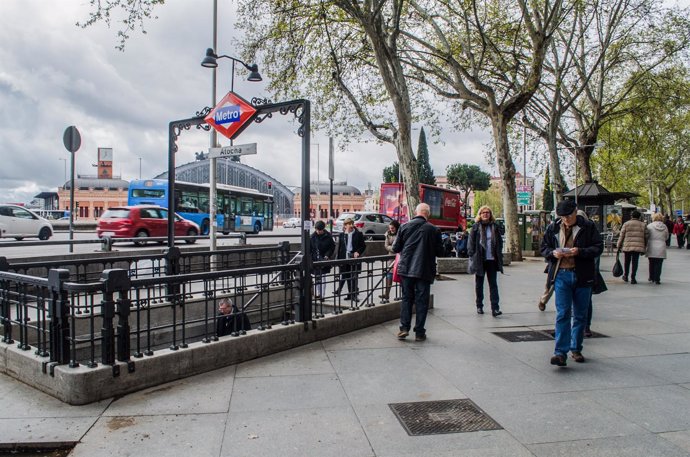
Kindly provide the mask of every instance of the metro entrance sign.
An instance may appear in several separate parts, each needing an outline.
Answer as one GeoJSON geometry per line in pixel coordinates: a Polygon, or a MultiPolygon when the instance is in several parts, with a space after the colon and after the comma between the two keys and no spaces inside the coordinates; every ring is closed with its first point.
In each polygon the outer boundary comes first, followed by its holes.
{"type": "Polygon", "coordinates": [[[246,128],[256,115],[257,111],[251,104],[235,93],[229,92],[211,111],[204,120],[217,131],[229,139],[234,139],[246,128]]]}

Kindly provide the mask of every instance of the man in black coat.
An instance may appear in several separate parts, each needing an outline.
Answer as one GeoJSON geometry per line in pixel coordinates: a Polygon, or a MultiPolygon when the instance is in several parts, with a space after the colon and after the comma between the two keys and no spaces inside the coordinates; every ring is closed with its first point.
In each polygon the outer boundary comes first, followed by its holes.
{"type": "Polygon", "coordinates": [[[219,303],[217,323],[217,336],[222,336],[231,335],[236,336],[240,334],[245,335],[246,331],[251,329],[251,324],[248,317],[244,311],[240,311],[230,298],[223,298],[219,303]]]}
{"type": "Polygon", "coordinates": [[[586,322],[586,317],[596,274],[596,260],[603,252],[603,241],[594,223],[577,214],[577,206],[573,200],[564,200],[557,205],[556,214],[561,218],[548,225],[541,244],[541,253],[549,263],[549,277],[554,277],[554,292],[557,315],[555,329],[555,352],[549,363],[559,366],[566,366],[568,351],[575,362],[582,363],[586,360],[581,352],[586,322]],[[554,274],[557,264],[559,269],[554,274]]]}
{"type": "MultiPolygon", "coordinates": [[[[313,262],[332,260],[335,249],[335,244],[332,234],[325,229],[325,222],[318,220],[315,224],[315,231],[311,236],[311,240],[310,244],[312,253],[312,258],[313,262]]],[[[326,284],[325,277],[330,271],[330,267],[313,268],[315,278],[314,285],[315,291],[314,295],[317,299],[325,296],[326,284]]]]}
{"type": "Polygon", "coordinates": [[[416,208],[414,218],[400,228],[399,233],[393,246],[393,251],[400,254],[397,271],[402,280],[402,301],[399,331],[397,338],[403,340],[408,336],[411,326],[412,305],[416,306],[415,331],[415,341],[424,341],[426,337],[425,323],[428,310],[430,294],[430,287],[436,277],[436,257],[443,254],[441,231],[427,221],[430,215],[430,206],[425,203],[420,203],[416,208]]]}
{"type": "MultiPolygon", "coordinates": [[[[350,218],[344,219],[343,230],[339,235],[338,248],[338,259],[353,259],[358,258],[363,255],[366,249],[366,245],[363,234],[354,226],[354,221],[350,218]]],[[[349,300],[358,301],[358,274],[361,270],[361,263],[356,264],[348,264],[340,266],[340,273],[341,277],[339,286],[336,294],[340,294],[344,284],[347,283],[348,293],[343,300],[349,300]]]]}

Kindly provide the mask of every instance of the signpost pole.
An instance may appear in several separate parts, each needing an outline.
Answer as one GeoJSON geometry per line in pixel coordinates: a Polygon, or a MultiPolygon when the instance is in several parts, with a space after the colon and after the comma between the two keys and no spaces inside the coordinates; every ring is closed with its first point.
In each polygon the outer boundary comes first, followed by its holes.
{"type": "Polygon", "coordinates": [[[68,126],[63,135],[63,143],[65,147],[71,154],[70,204],[69,241],[70,239],[69,248],[69,252],[73,253],[73,243],[71,243],[74,237],[73,233],[74,231],[74,211],[75,207],[74,203],[75,179],[74,177],[75,173],[75,153],[80,148],[81,142],[80,134],[75,126],[68,126]]]}

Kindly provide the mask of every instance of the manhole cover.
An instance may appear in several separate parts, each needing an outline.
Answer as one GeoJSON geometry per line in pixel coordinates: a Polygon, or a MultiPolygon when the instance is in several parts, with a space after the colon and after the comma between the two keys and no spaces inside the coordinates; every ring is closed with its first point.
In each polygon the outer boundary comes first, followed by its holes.
{"type": "Polygon", "coordinates": [[[77,444],[76,442],[60,442],[58,443],[0,443],[0,456],[10,455],[24,457],[67,457],[77,444]]]}
{"type": "MultiPolygon", "coordinates": [[[[592,332],[592,336],[586,338],[608,338],[608,336],[607,335],[595,332],[592,332]]],[[[555,338],[555,330],[551,329],[547,330],[544,330],[544,333],[545,332],[552,336],[552,338],[555,338]]]]}
{"type": "Polygon", "coordinates": [[[461,399],[459,400],[451,400],[389,404],[391,409],[407,432],[411,436],[442,434],[502,429],[503,428],[479,408],[470,399],[461,399]]]}
{"type": "Polygon", "coordinates": [[[554,339],[553,334],[549,334],[548,331],[544,332],[540,331],[528,330],[530,331],[521,331],[499,332],[493,332],[493,334],[498,336],[509,342],[543,341],[549,341],[554,339]]]}

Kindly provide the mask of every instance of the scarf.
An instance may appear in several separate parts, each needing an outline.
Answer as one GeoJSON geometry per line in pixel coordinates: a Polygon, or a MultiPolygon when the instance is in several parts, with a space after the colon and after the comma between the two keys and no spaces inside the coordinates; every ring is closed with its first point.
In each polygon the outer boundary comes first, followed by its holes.
{"type": "MultiPolygon", "coordinates": [[[[496,232],[494,223],[490,223],[486,224],[480,223],[479,231],[480,233],[480,244],[486,254],[487,248],[486,230],[491,230],[491,246],[489,247],[491,250],[492,256],[495,260],[497,258],[495,254],[496,250],[496,232]]],[[[486,255],[485,253],[482,260],[486,259],[486,255]]]]}

